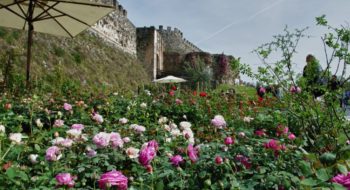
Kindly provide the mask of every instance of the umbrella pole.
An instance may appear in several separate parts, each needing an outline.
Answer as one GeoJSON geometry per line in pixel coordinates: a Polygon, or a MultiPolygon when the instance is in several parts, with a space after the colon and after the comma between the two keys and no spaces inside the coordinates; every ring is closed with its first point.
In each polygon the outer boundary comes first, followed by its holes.
{"type": "Polygon", "coordinates": [[[33,2],[34,1],[30,0],[29,4],[28,13],[28,20],[27,18],[28,26],[28,36],[27,41],[28,45],[27,50],[27,57],[26,74],[26,86],[28,90],[30,87],[30,66],[31,62],[32,52],[33,36],[34,28],[32,19],[33,17],[33,9],[34,7],[33,2]]]}
{"type": "Polygon", "coordinates": [[[28,39],[27,56],[26,74],[26,85],[29,90],[30,84],[30,68],[32,53],[31,48],[32,50],[33,36],[33,27],[31,23],[29,25],[28,35],[28,39]]]}

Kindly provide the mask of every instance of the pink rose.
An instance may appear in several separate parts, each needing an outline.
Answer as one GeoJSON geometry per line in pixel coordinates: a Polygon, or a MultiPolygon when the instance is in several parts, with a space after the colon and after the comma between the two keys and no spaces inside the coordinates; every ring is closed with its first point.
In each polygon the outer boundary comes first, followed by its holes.
{"type": "Polygon", "coordinates": [[[94,113],[92,119],[98,123],[98,124],[102,124],[104,120],[102,116],[103,115],[97,114],[99,113],[94,113]]]}
{"type": "Polygon", "coordinates": [[[156,155],[156,151],[154,147],[150,146],[146,146],[148,147],[144,147],[140,152],[139,155],[139,159],[138,159],[141,165],[144,165],[142,166],[147,167],[156,155]]]}
{"type": "Polygon", "coordinates": [[[350,189],[350,173],[349,171],[347,175],[341,174],[339,174],[335,176],[331,179],[332,182],[337,183],[342,185],[348,189],[350,189]]]}
{"type": "Polygon", "coordinates": [[[260,136],[258,137],[266,136],[265,130],[263,129],[259,129],[261,130],[257,130],[255,131],[255,135],[260,136]]]}
{"type": "Polygon", "coordinates": [[[71,129],[75,129],[81,131],[84,129],[84,125],[82,124],[73,124],[71,127],[71,129]]]}
{"type": "Polygon", "coordinates": [[[64,103],[63,107],[65,109],[63,110],[70,111],[72,110],[72,105],[67,103],[64,103]]]}
{"type": "Polygon", "coordinates": [[[270,140],[270,141],[264,144],[264,147],[267,149],[271,149],[276,151],[281,150],[281,146],[280,146],[279,142],[273,139],[270,140]]]}
{"type": "Polygon", "coordinates": [[[119,133],[112,132],[110,135],[110,140],[112,144],[112,147],[115,148],[122,148],[124,144],[124,142],[119,133]]]}
{"type": "Polygon", "coordinates": [[[127,190],[128,186],[128,178],[124,176],[121,172],[113,170],[114,171],[112,171],[102,174],[98,182],[99,184],[99,188],[102,189],[107,189],[111,187],[115,187],[119,190],[127,190]]]}
{"type": "Polygon", "coordinates": [[[187,148],[187,154],[189,158],[192,162],[193,163],[195,163],[198,159],[198,148],[194,148],[192,144],[189,144],[187,148]]]}
{"type": "Polygon", "coordinates": [[[60,151],[59,147],[55,146],[51,146],[53,147],[49,147],[46,151],[46,154],[45,159],[49,161],[56,161],[60,159],[61,157],[60,151]]]}
{"type": "Polygon", "coordinates": [[[97,134],[93,137],[93,142],[95,143],[98,148],[103,148],[108,146],[110,141],[111,136],[110,135],[109,133],[101,132],[97,134]]]}
{"type": "Polygon", "coordinates": [[[64,125],[64,121],[59,119],[57,120],[55,120],[54,125],[54,127],[62,127],[64,125]]]}
{"type": "Polygon", "coordinates": [[[226,122],[223,116],[219,115],[217,115],[214,117],[215,118],[211,120],[211,124],[216,127],[220,129],[224,127],[226,127],[226,122]]]}
{"type": "Polygon", "coordinates": [[[177,105],[183,104],[183,101],[180,99],[176,99],[175,101],[177,105]]]}
{"type": "Polygon", "coordinates": [[[74,181],[74,177],[69,173],[60,173],[58,174],[57,174],[55,178],[56,178],[57,184],[59,186],[66,186],[70,188],[73,188],[75,183],[74,181]]]}
{"type": "Polygon", "coordinates": [[[231,137],[226,137],[224,140],[224,144],[227,145],[235,144],[234,143],[234,139],[231,137]]]}
{"type": "Polygon", "coordinates": [[[170,158],[170,160],[171,164],[176,167],[177,167],[185,160],[181,157],[183,156],[177,155],[173,156],[170,158]]]}
{"type": "Polygon", "coordinates": [[[292,133],[291,132],[288,136],[288,139],[291,140],[295,140],[296,138],[296,136],[292,133]]]}
{"type": "Polygon", "coordinates": [[[245,166],[246,169],[250,169],[252,164],[249,162],[249,158],[246,157],[242,155],[237,155],[235,159],[235,160],[240,162],[241,164],[245,166]]]}
{"type": "Polygon", "coordinates": [[[223,158],[220,156],[216,156],[215,161],[215,163],[219,165],[223,163],[223,158]]]}

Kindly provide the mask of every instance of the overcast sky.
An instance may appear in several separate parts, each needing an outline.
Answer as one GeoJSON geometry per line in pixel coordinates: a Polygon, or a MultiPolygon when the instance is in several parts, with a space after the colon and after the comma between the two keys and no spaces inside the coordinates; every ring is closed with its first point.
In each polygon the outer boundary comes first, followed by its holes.
{"type": "Polygon", "coordinates": [[[320,37],[326,30],[322,27],[316,26],[315,17],[325,14],[327,19],[332,26],[346,25],[350,23],[350,0],[118,0],[128,11],[128,16],[133,23],[138,27],[159,25],[176,27],[182,31],[185,38],[192,42],[203,50],[212,53],[222,53],[229,54],[237,57],[241,57],[242,62],[246,63],[255,68],[261,64],[257,56],[250,52],[255,48],[264,43],[272,41],[272,35],[281,34],[286,25],[291,29],[301,29],[306,27],[310,27],[305,33],[313,37],[301,41],[298,51],[298,55],[294,59],[296,70],[301,71],[305,64],[305,58],[307,54],[311,53],[317,56],[321,63],[325,63],[325,57],[320,37]]]}

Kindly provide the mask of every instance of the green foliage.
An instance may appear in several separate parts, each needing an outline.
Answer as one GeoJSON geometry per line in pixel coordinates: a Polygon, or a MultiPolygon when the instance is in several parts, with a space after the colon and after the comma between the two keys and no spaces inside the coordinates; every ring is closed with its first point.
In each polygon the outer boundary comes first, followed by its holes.
{"type": "Polygon", "coordinates": [[[193,62],[194,63],[187,62],[185,63],[184,70],[186,74],[190,79],[193,82],[194,86],[192,87],[196,87],[197,83],[198,85],[199,83],[201,88],[210,86],[210,85],[213,75],[211,68],[205,64],[206,63],[202,60],[198,60],[198,59],[193,62]]]}
{"type": "Polygon", "coordinates": [[[63,57],[65,54],[65,50],[63,48],[59,47],[54,47],[54,54],[59,57],[63,57]]]}

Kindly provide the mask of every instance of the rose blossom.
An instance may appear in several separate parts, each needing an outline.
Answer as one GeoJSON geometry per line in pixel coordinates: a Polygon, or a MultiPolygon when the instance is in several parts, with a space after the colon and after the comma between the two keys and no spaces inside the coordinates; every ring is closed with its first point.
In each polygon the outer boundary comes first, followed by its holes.
{"type": "Polygon", "coordinates": [[[255,131],[255,135],[260,136],[258,137],[265,136],[266,136],[265,130],[264,129],[260,129],[255,131]]]}
{"type": "Polygon", "coordinates": [[[64,121],[59,119],[57,120],[55,120],[53,127],[62,127],[64,125],[64,121]]]}
{"type": "Polygon", "coordinates": [[[74,187],[75,182],[74,181],[73,176],[69,173],[60,173],[55,177],[58,184],[58,186],[68,186],[70,188],[74,187]]]}
{"type": "Polygon", "coordinates": [[[180,99],[176,99],[175,102],[177,105],[183,104],[183,101],[180,99]]]}
{"type": "Polygon", "coordinates": [[[161,124],[166,124],[168,121],[167,117],[162,117],[158,120],[158,124],[163,125],[161,124]]]}
{"type": "Polygon", "coordinates": [[[98,148],[103,148],[108,146],[110,141],[111,135],[109,133],[101,132],[97,134],[93,137],[93,142],[95,143],[98,148]]]}
{"type": "Polygon", "coordinates": [[[119,120],[119,124],[127,124],[128,123],[128,119],[124,118],[120,118],[119,120]]]}
{"type": "Polygon", "coordinates": [[[28,158],[32,164],[34,164],[38,163],[37,159],[39,155],[37,154],[30,154],[28,157],[28,158]]]}
{"type": "Polygon", "coordinates": [[[63,147],[68,148],[72,146],[73,144],[73,140],[66,138],[68,139],[65,139],[58,144],[61,145],[63,147]]]}
{"type": "Polygon", "coordinates": [[[244,117],[243,120],[244,122],[249,123],[253,120],[255,119],[251,117],[244,117]]]}
{"type": "Polygon", "coordinates": [[[198,159],[198,149],[193,147],[192,143],[191,145],[190,143],[187,148],[187,154],[189,158],[192,162],[193,163],[195,163],[198,159]]]}
{"type": "Polygon", "coordinates": [[[75,129],[81,131],[84,129],[84,125],[82,124],[73,124],[71,127],[71,129],[75,129]]]}
{"type": "Polygon", "coordinates": [[[36,119],[36,122],[35,120],[37,127],[42,128],[44,125],[41,121],[40,119],[36,119]]]}
{"type": "Polygon", "coordinates": [[[147,167],[156,155],[156,151],[154,147],[150,146],[148,146],[144,148],[140,151],[139,156],[139,160],[140,164],[144,166],[145,167],[147,167]]]}
{"type": "Polygon", "coordinates": [[[224,128],[222,127],[226,127],[226,122],[223,116],[219,115],[217,115],[214,117],[215,118],[211,120],[211,124],[218,128],[219,129],[224,128]]]}
{"type": "Polygon", "coordinates": [[[335,176],[331,179],[332,182],[337,183],[342,185],[348,189],[350,189],[350,172],[348,172],[347,175],[341,174],[339,174],[335,176]]]}
{"type": "Polygon", "coordinates": [[[132,140],[128,137],[124,137],[122,140],[125,142],[123,143],[128,143],[132,140]]]}
{"type": "Polygon", "coordinates": [[[140,107],[143,109],[147,108],[147,104],[146,103],[142,103],[141,102],[140,107]]]}
{"type": "Polygon", "coordinates": [[[56,161],[60,159],[62,155],[61,156],[59,147],[55,146],[51,146],[53,147],[49,147],[46,151],[46,154],[45,159],[49,161],[56,161]]]}
{"type": "Polygon", "coordinates": [[[23,136],[21,133],[12,133],[9,135],[9,139],[13,142],[11,143],[17,144],[21,144],[21,143],[23,136]]]}
{"type": "Polygon", "coordinates": [[[143,126],[137,124],[134,124],[130,125],[130,128],[134,130],[139,134],[140,134],[146,131],[146,128],[143,126]]]}
{"type": "Polygon", "coordinates": [[[107,189],[111,187],[116,187],[116,189],[121,190],[127,190],[128,186],[128,178],[124,176],[121,172],[113,170],[114,171],[112,171],[102,174],[98,182],[99,184],[99,188],[102,189],[107,189]]]}
{"type": "Polygon", "coordinates": [[[80,130],[75,129],[71,129],[65,132],[70,136],[74,138],[77,138],[81,135],[82,131],[80,130]]]}
{"type": "Polygon", "coordinates": [[[291,132],[288,136],[288,139],[291,140],[295,140],[296,136],[292,133],[291,132]]]}
{"type": "Polygon", "coordinates": [[[191,123],[186,121],[182,121],[184,122],[180,122],[180,123],[179,126],[180,124],[180,129],[183,130],[191,128],[191,123]]]}
{"type": "Polygon", "coordinates": [[[93,149],[91,147],[87,146],[85,150],[86,151],[86,155],[91,158],[96,156],[97,154],[97,152],[93,149]]]}
{"type": "Polygon", "coordinates": [[[223,163],[223,158],[220,156],[216,156],[215,161],[215,163],[219,165],[223,163]]]}
{"type": "Polygon", "coordinates": [[[63,107],[65,109],[63,110],[70,111],[72,110],[72,105],[68,104],[69,103],[64,103],[63,107]]]}
{"type": "Polygon", "coordinates": [[[293,85],[290,87],[290,92],[293,93],[301,93],[301,88],[293,85]]]}
{"type": "Polygon", "coordinates": [[[183,156],[177,155],[173,156],[170,158],[170,160],[171,164],[176,167],[177,167],[185,160],[181,157],[183,156]]]}
{"type": "Polygon", "coordinates": [[[234,139],[231,137],[226,137],[224,140],[224,144],[227,145],[235,144],[234,143],[234,139]]]}
{"type": "Polygon", "coordinates": [[[250,169],[252,164],[249,162],[249,158],[246,157],[242,155],[237,155],[235,159],[237,160],[235,161],[238,161],[245,166],[246,169],[250,169]]]}
{"type": "Polygon", "coordinates": [[[98,123],[98,124],[102,124],[104,120],[102,116],[103,115],[101,115],[97,113],[93,114],[93,115],[92,119],[98,123]]]}
{"type": "Polygon", "coordinates": [[[243,132],[239,132],[238,135],[240,138],[244,138],[245,137],[245,133],[243,132]]]}
{"type": "Polygon", "coordinates": [[[131,147],[130,147],[126,149],[126,153],[128,156],[128,157],[132,159],[135,158],[139,157],[139,151],[141,150],[131,147]]]}
{"type": "Polygon", "coordinates": [[[124,143],[124,142],[119,133],[112,132],[111,134],[110,132],[110,140],[112,144],[112,147],[115,148],[122,148],[124,143]]]}

